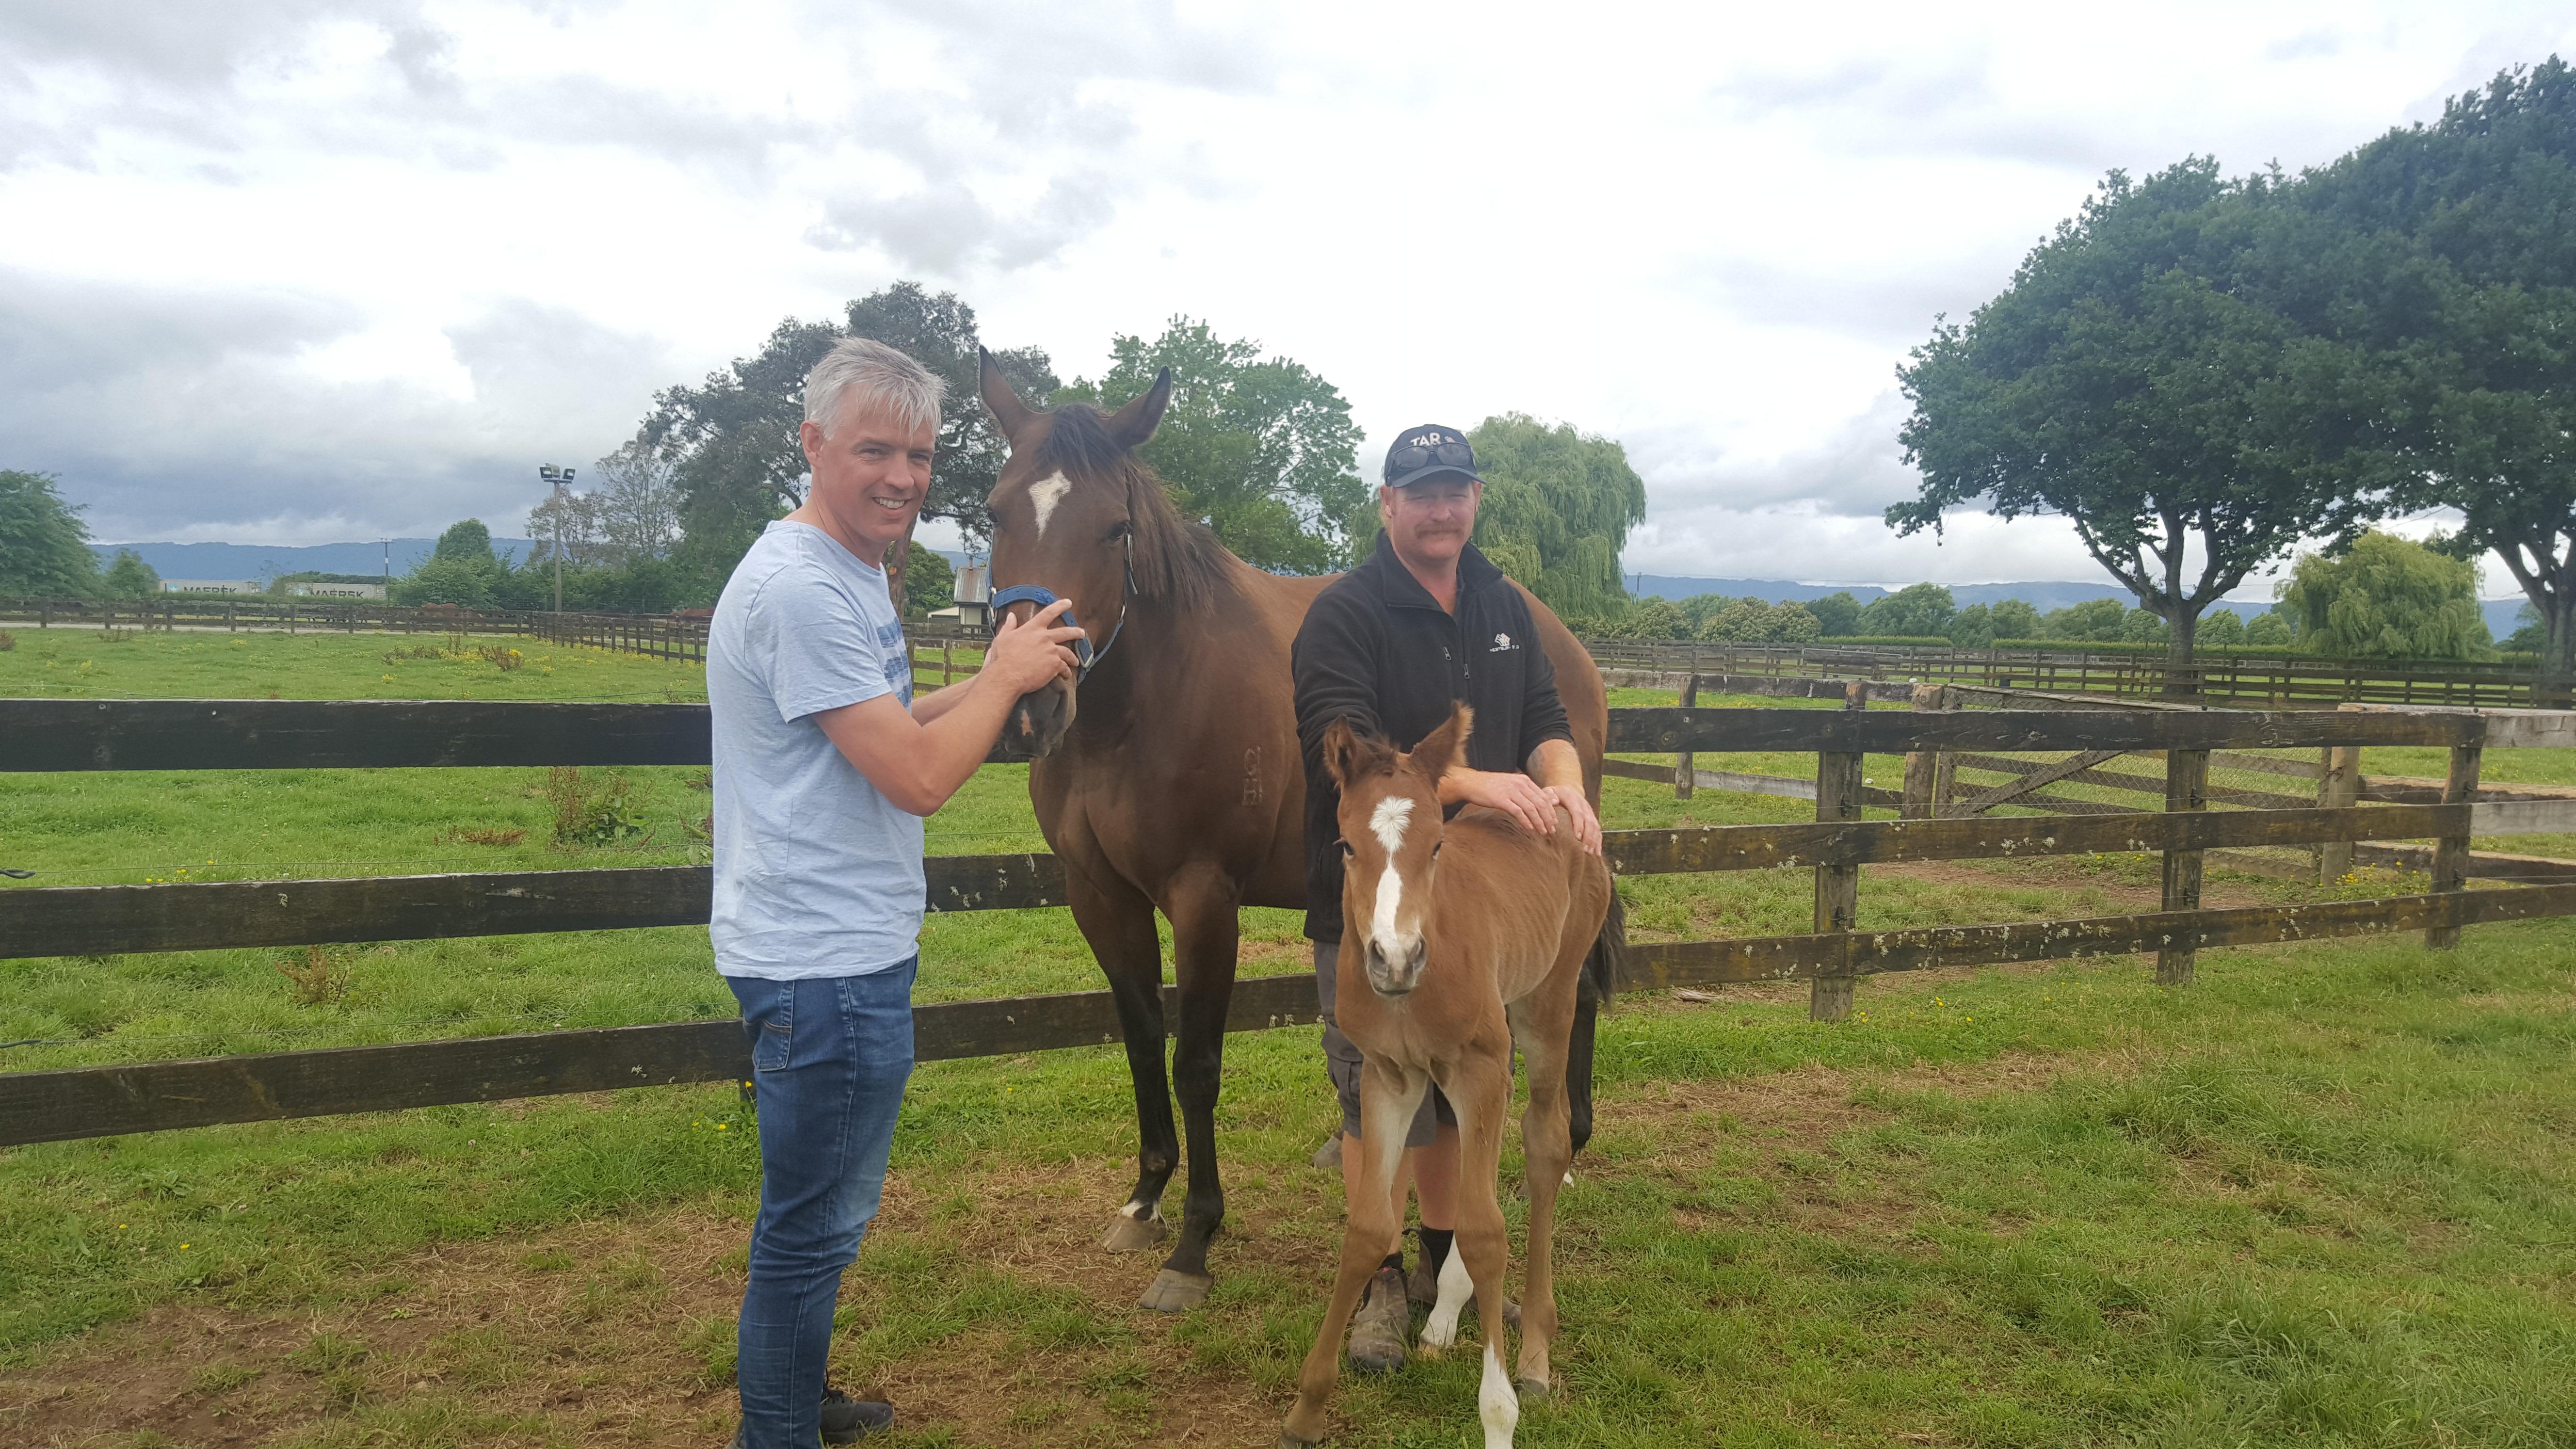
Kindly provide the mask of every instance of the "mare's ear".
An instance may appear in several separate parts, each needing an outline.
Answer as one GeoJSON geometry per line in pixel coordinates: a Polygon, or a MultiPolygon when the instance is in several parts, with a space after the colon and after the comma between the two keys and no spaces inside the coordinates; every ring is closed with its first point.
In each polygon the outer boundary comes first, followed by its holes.
{"type": "Polygon", "coordinates": [[[979,346],[980,369],[979,390],[982,399],[1007,440],[1016,441],[1025,427],[1040,414],[1022,401],[989,352],[979,346]]]}
{"type": "Polygon", "coordinates": [[[1352,773],[1352,759],[1357,747],[1357,738],[1346,719],[1336,718],[1328,726],[1322,742],[1322,757],[1324,766],[1337,791],[1346,789],[1352,773]]]}
{"type": "Polygon", "coordinates": [[[1454,705],[1451,717],[1422,740],[1406,758],[1413,767],[1435,783],[1452,768],[1463,761],[1465,747],[1472,730],[1473,710],[1461,703],[1454,705]]]}
{"type": "Polygon", "coordinates": [[[1153,436],[1169,403],[1173,382],[1171,369],[1161,368],[1152,386],[1143,394],[1120,409],[1107,420],[1108,431],[1122,448],[1131,449],[1141,445],[1153,436]]]}

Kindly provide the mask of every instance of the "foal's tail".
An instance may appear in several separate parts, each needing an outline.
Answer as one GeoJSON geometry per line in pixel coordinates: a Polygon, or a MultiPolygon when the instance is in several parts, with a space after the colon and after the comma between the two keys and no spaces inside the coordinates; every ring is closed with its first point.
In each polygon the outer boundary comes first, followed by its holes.
{"type": "Polygon", "coordinates": [[[1626,946],[1624,906],[1614,878],[1611,887],[1608,910],[1602,927],[1584,961],[1579,999],[1600,1003],[1610,1000],[1623,969],[1626,946]]]}
{"type": "Polygon", "coordinates": [[[1622,971],[1625,948],[1625,912],[1613,879],[1607,917],[1585,959],[1579,978],[1576,1013],[1570,1036],[1567,1066],[1570,1143],[1578,1153],[1592,1135],[1594,1047],[1598,1010],[1611,996],[1622,971]]]}

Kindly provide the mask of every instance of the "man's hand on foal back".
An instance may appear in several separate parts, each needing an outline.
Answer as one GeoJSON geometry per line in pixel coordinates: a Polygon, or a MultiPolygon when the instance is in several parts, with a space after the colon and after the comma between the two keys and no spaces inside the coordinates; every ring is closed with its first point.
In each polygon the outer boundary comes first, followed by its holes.
{"type": "Polygon", "coordinates": [[[1564,809],[1579,842],[1589,854],[1601,854],[1601,832],[1597,817],[1579,787],[1546,786],[1518,772],[1493,772],[1456,768],[1441,777],[1440,794],[1444,801],[1481,805],[1506,813],[1524,828],[1543,835],[1556,833],[1558,811],[1564,809]]]}

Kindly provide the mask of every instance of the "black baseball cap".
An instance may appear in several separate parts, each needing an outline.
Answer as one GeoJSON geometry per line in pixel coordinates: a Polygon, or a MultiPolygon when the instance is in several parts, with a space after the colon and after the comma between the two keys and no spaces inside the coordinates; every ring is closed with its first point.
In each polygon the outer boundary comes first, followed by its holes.
{"type": "Polygon", "coordinates": [[[1444,425],[1424,424],[1400,431],[1386,456],[1381,479],[1385,486],[1401,488],[1441,475],[1457,475],[1481,484],[1472,449],[1464,433],[1444,425]]]}

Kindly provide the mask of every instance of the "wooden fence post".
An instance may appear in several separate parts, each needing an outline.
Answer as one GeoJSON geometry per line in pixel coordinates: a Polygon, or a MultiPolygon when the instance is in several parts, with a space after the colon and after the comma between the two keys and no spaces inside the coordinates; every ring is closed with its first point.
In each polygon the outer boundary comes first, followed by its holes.
{"type": "MultiPolygon", "coordinates": [[[[1865,755],[1857,752],[1820,752],[1817,781],[1817,819],[1821,822],[1847,822],[1861,819],[1865,755]]],[[[1816,866],[1814,928],[1819,933],[1852,931],[1856,922],[1859,869],[1855,864],[1816,866]]],[[[1852,1006],[1856,977],[1842,973],[1811,978],[1810,1020],[1835,1023],[1847,1019],[1852,1006]]],[[[1856,680],[1847,685],[1845,709],[1858,709],[1866,704],[1866,683],[1856,680]]]]}
{"type": "MultiPolygon", "coordinates": [[[[2171,811],[2196,811],[2205,809],[2209,750],[2171,750],[2167,752],[2166,810],[2171,811]]],[[[2162,856],[2162,909],[2166,912],[2199,910],[2202,891],[2203,859],[2201,851],[2168,850],[2162,856]]],[[[2179,986],[2192,984],[2196,951],[2191,948],[2168,948],[2159,952],[2156,978],[2160,986],[2179,986]]]]}
{"type": "MultiPolygon", "coordinates": [[[[2319,782],[2318,805],[2322,808],[2348,808],[2358,805],[2361,783],[2359,746],[2325,746],[2323,750],[2324,773],[2319,782]]],[[[2331,885],[2353,872],[2354,849],[2351,841],[2322,842],[2318,852],[2318,884],[2331,885]]]]}
{"type": "MultiPolygon", "coordinates": [[[[2432,888],[2436,893],[2464,891],[2469,853],[2470,837],[2464,834],[2437,838],[2433,859],[2432,888]]],[[[2453,746],[2443,798],[2445,804],[2468,804],[2475,799],[2481,766],[2482,748],[2478,746],[2453,746]]],[[[2427,948],[2448,949],[2457,946],[2462,932],[2457,925],[2429,927],[2426,934],[2427,948]]]]}
{"type": "MultiPolygon", "coordinates": [[[[1907,754],[1902,788],[1904,799],[1899,815],[1907,819],[1932,819],[1936,813],[1935,788],[1939,771],[1940,751],[1918,749],[1907,754]]],[[[1917,712],[1940,711],[1946,704],[1946,687],[1939,684],[1918,684],[1913,692],[1912,707],[1917,712]]]]}
{"type": "MultiPolygon", "coordinates": [[[[1695,785],[1695,753],[1683,750],[1677,756],[1674,783],[1676,800],[1688,801],[1693,797],[1695,785]]],[[[1695,650],[1678,696],[1678,706],[1685,708],[1695,707],[1698,687],[1697,660],[1695,650]]]]}

